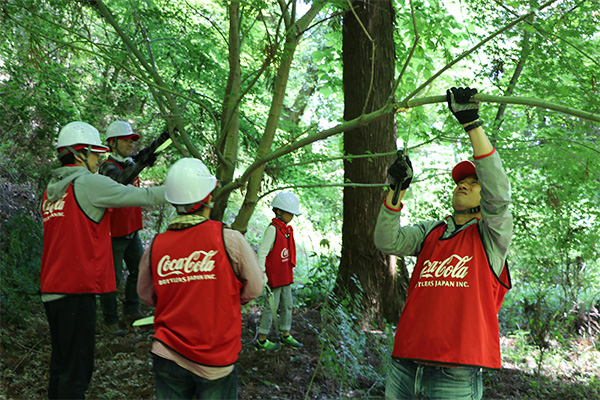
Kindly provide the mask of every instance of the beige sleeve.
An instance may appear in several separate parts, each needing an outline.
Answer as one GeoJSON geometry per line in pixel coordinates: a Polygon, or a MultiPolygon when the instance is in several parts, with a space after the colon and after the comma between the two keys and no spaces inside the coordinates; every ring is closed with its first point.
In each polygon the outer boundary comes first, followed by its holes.
{"type": "Polygon", "coordinates": [[[245,304],[259,296],[262,292],[264,284],[263,274],[259,266],[255,253],[247,242],[243,235],[239,232],[231,229],[224,229],[224,240],[226,248],[231,258],[232,265],[239,279],[242,281],[243,285],[241,292],[241,303],[245,304]]]}
{"type": "Polygon", "coordinates": [[[137,292],[139,297],[143,302],[149,306],[154,307],[156,306],[156,295],[154,289],[150,261],[150,251],[151,245],[145,251],[140,261],[139,267],[137,287],[137,292]]]}

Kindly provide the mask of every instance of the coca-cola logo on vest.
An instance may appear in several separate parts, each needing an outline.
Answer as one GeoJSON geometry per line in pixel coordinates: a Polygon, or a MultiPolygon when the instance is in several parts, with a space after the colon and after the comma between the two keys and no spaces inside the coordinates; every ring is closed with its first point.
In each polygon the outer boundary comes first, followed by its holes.
{"type": "Polygon", "coordinates": [[[65,206],[65,199],[69,193],[65,192],[63,196],[58,200],[54,202],[50,201],[46,199],[42,205],[42,211],[44,222],[53,217],[64,216],[63,210],[65,206]]]}
{"type": "Polygon", "coordinates": [[[466,256],[462,257],[456,254],[454,254],[442,261],[436,260],[425,260],[416,287],[436,287],[441,286],[450,287],[469,288],[469,283],[466,277],[469,271],[469,267],[468,262],[474,258],[471,256],[466,256]]]}
{"type": "Polygon", "coordinates": [[[172,275],[179,275],[202,272],[210,272],[215,268],[215,264],[212,258],[219,252],[215,250],[207,251],[209,252],[196,250],[189,255],[189,256],[176,259],[171,259],[170,255],[165,255],[159,260],[157,271],[159,277],[166,277],[172,275]]]}
{"type": "Polygon", "coordinates": [[[281,256],[282,262],[287,262],[289,259],[289,252],[288,248],[284,248],[281,252],[281,256]]]}
{"type": "Polygon", "coordinates": [[[423,268],[420,274],[420,278],[431,278],[435,277],[438,278],[440,277],[449,278],[447,277],[463,279],[468,273],[469,266],[467,264],[473,257],[466,256],[462,257],[458,255],[454,254],[442,261],[436,261],[426,260],[423,264],[423,268]],[[453,264],[454,259],[457,261],[453,264]]]}

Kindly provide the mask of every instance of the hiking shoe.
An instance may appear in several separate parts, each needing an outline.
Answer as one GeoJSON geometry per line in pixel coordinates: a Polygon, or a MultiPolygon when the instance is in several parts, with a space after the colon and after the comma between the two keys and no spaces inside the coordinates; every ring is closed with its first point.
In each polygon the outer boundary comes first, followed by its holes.
{"type": "Polygon", "coordinates": [[[125,313],[123,317],[126,326],[131,326],[132,323],[137,320],[140,319],[147,317],[147,316],[138,311],[131,313],[125,313]]]}
{"type": "Polygon", "coordinates": [[[127,335],[128,333],[127,331],[120,328],[118,324],[112,324],[110,325],[104,325],[103,330],[102,328],[102,333],[104,336],[115,337],[122,337],[127,335]]]}
{"type": "Polygon", "coordinates": [[[281,342],[282,342],[286,345],[296,348],[302,348],[303,346],[303,344],[299,342],[290,335],[289,335],[281,338],[281,342]]]}
{"type": "Polygon", "coordinates": [[[259,349],[268,350],[272,351],[273,350],[278,350],[281,348],[281,344],[279,343],[272,342],[267,339],[263,344],[259,341],[256,342],[256,347],[259,349]]]}

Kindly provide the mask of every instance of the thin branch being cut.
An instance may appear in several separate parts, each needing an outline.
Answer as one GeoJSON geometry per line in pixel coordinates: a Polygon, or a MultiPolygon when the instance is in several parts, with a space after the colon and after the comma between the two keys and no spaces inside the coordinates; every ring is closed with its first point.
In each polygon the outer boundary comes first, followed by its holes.
{"type": "MultiPolygon", "coordinates": [[[[347,132],[366,125],[377,119],[386,115],[391,112],[400,112],[412,108],[429,104],[442,103],[446,102],[446,95],[416,98],[400,104],[387,104],[383,107],[371,113],[362,115],[350,121],[343,122],[332,128],[309,135],[292,143],[285,145],[266,155],[254,161],[239,178],[223,187],[222,193],[226,191],[231,191],[243,186],[252,173],[267,163],[284,155],[292,152],[309,144],[343,132],[347,132]]],[[[526,97],[508,97],[488,95],[479,93],[474,96],[474,101],[481,102],[516,104],[544,108],[596,122],[600,122],[600,114],[595,114],[550,102],[526,97]]]]}
{"type": "Polygon", "coordinates": [[[558,0],[551,0],[542,5],[536,10],[532,11],[513,21],[491,34],[483,40],[468,50],[464,52],[437,72],[421,85],[408,95],[406,97],[403,101],[403,103],[407,102],[426,87],[443,73],[451,68],[460,61],[468,56],[497,36],[498,36],[519,23],[536,14],[536,12],[548,7],[558,0]]]}
{"type": "MultiPolygon", "coordinates": [[[[551,110],[588,120],[596,122],[600,122],[600,114],[590,112],[581,110],[551,102],[528,97],[513,97],[497,96],[478,93],[473,97],[473,101],[480,102],[506,104],[514,104],[537,107],[551,110]]],[[[397,112],[404,111],[408,109],[428,104],[441,103],[446,102],[446,96],[432,96],[428,97],[422,97],[410,100],[406,102],[397,105],[397,112]]]]}
{"type": "Polygon", "coordinates": [[[412,19],[413,23],[413,26],[415,37],[412,47],[400,73],[399,74],[394,84],[394,86],[391,92],[391,96],[394,96],[398,87],[407,68],[413,56],[417,46],[420,39],[420,36],[418,32],[416,22],[413,3],[412,0],[410,0],[411,14],[412,19]]]}

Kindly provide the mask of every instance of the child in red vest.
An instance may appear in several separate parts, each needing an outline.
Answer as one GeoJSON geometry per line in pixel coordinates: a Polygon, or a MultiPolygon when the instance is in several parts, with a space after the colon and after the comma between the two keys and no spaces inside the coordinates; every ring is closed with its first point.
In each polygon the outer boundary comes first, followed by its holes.
{"type": "Polygon", "coordinates": [[[290,335],[292,317],[293,304],[291,286],[293,282],[293,269],[296,264],[296,250],[292,227],[288,225],[295,215],[302,214],[298,211],[299,199],[295,194],[288,191],[282,191],[276,195],[271,204],[276,216],[266,230],[258,250],[258,259],[260,267],[266,275],[267,291],[268,300],[260,322],[257,346],[259,349],[276,350],[282,346],[278,343],[269,341],[267,337],[280,303],[281,303],[281,317],[279,321],[279,329],[282,333],[281,343],[296,348],[300,348],[304,346],[290,335]]]}

